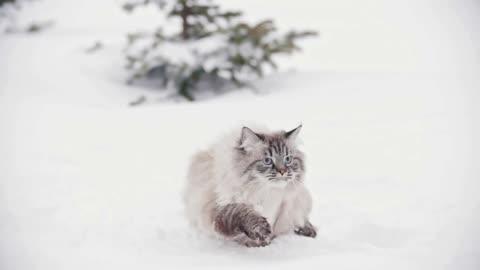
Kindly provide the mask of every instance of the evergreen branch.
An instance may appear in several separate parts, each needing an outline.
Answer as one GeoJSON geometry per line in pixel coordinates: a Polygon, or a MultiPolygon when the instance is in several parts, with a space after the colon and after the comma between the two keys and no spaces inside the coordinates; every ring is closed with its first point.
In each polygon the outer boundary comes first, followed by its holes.
{"type": "MultiPolygon", "coordinates": [[[[127,68],[131,69],[133,74],[129,83],[142,78],[149,79],[161,79],[163,88],[174,87],[179,95],[190,101],[195,99],[195,93],[205,89],[205,82],[208,89],[217,89],[213,84],[221,85],[228,81],[229,86],[244,87],[249,85],[248,80],[254,77],[264,77],[266,66],[276,69],[277,65],[274,60],[276,55],[285,54],[290,54],[300,49],[297,43],[302,38],[317,35],[312,31],[290,31],[283,35],[279,34],[273,20],[264,20],[254,24],[245,23],[234,19],[241,18],[242,13],[237,11],[221,11],[219,6],[195,0],[175,0],[174,5],[165,10],[167,18],[173,18],[180,19],[180,32],[166,35],[161,28],[149,35],[138,33],[128,35],[128,46],[139,45],[144,46],[132,54],[127,54],[127,68]],[[210,38],[219,38],[218,47],[206,51],[196,52],[187,52],[195,59],[195,63],[189,63],[174,61],[161,49],[163,44],[178,44],[187,41],[192,44],[198,40],[210,38]],[[149,38],[137,44],[134,43],[144,38],[149,38]]],[[[137,3],[145,3],[156,0],[138,0],[137,3]]]]}

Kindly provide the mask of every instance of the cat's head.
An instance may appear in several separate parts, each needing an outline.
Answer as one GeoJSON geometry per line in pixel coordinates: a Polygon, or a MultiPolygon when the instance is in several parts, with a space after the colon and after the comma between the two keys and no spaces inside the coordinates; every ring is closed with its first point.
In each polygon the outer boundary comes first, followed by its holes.
{"type": "Polygon", "coordinates": [[[236,147],[237,153],[236,160],[241,176],[247,176],[248,180],[265,181],[276,183],[301,182],[303,180],[304,168],[304,155],[297,147],[296,141],[302,126],[301,125],[296,128],[287,132],[283,131],[272,133],[258,133],[247,127],[242,127],[240,138],[236,147]]]}

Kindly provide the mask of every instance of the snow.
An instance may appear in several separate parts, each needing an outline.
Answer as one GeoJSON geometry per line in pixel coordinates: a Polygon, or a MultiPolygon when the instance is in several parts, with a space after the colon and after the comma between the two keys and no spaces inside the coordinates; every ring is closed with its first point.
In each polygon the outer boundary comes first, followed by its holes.
{"type": "Polygon", "coordinates": [[[122,53],[125,32],[154,26],[156,12],[150,9],[129,16],[122,13],[119,1],[80,1],[38,0],[18,13],[18,24],[53,19],[56,25],[42,33],[2,35],[0,39],[0,262],[0,269],[216,269],[289,269],[301,267],[323,269],[480,269],[480,217],[478,140],[480,69],[478,18],[479,5],[473,1],[327,1],[278,1],[228,0],[224,5],[245,10],[252,20],[273,16],[284,29],[294,27],[319,29],[321,37],[304,42],[304,53],[289,59],[280,59],[284,70],[256,83],[259,94],[246,89],[196,103],[169,101],[153,90],[127,86],[122,53]],[[189,157],[232,127],[251,121],[277,128],[290,129],[303,122],[301,135],[307,155],[307,184],[314,198],[314,209],[310,220],[318,227],[317,239],[309,239],[291,235],[278,238],[267,248],[248,249],[199,235],[187,225],[180,198],[189,157]],[[147,96],[148,103],[132,108],[126,104],[141,95],[147,96]],[[95,53],[84,52],[98,40],[105,45],[95,53]]]}

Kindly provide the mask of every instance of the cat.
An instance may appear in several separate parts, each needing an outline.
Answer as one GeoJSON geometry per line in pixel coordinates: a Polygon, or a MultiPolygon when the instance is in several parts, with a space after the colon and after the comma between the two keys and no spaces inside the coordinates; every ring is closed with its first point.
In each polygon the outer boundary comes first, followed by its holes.
{"type": "Polygon", "coordinates": [[[304,153],[297,148],[297,138],[302,126],[296,128],[287,132],[283,131],[273,132],[254,130],[247,127],[237,130],[223,138],[207,150],[196,153],[191,161],[187,177],[187,183],[184,193],[184,198],[187,217],[192,224],[200,230],[214,236],[235,241],[249,247],[259,247],[269,245],[276,236],[292,232],[305,236],[316,237],[316,229],[310,222],[308,218],[312,207],[312,199],[304,184],[305,167],[304,162],[304,153]]]}

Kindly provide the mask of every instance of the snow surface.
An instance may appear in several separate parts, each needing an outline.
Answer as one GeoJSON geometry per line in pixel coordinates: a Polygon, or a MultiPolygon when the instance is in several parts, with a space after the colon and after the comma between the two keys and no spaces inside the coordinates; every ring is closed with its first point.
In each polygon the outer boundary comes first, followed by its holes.
{"type": "Polygon", "coordinates": [[[196,103],[165,101],[153,90],[126,86],[122,54],[125,32],[156,26],[156,10],[149,9],[126,16],[120,9],[120,1],[75,1],[43,0],[24,8],[18,18],[18,24],[50,19],[56,22],[53,28],[34,35],[18,34],[0,36],[0,269],[222,269],[289,269],[301,267],[309,269],[480,269],[480,216],[478,139],[480,71],[478,2],[472,1],[281,1],[227,0],[224,5],[244,9],[252,20],[273,16],[284,30],[292,27],[317,29],[322,33],[318,39],[306,41],[304,53],[290,59],[281,59],[285,70],[256,83],[260,93],[244,90],[196,103]],[[314,198],[314,209],[310,220],[318,227],[318,238],[310,239],[290,235],[278,238],[267,248],[249,249],[196,234],[185,222],[180,197],[189,157],[231,127],[250,121],[286,129],[303,122],[302,136],[307,154],[307,184],[314,198]],[[131,108],[126,104],[140,95],[147,95],[147,104],[131,108]],[[99,39],[105,47],[93,54],[84,52],[99,39]]]}

